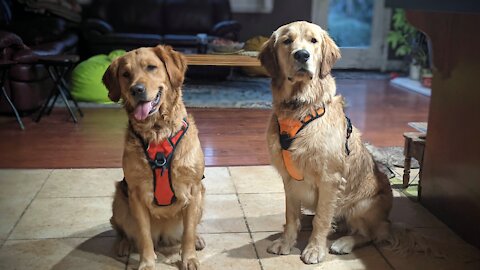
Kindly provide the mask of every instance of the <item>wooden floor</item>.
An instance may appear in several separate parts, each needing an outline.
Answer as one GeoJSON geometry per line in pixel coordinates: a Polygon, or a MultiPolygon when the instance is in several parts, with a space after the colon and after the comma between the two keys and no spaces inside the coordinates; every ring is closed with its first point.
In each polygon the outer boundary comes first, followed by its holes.
{"type": "MultiPolygon", "coordinates": [[[[123,148],[124,131],[128,120],[121,109],[84,109],[85,117],[76,125],[67,121],[67,112],[60,108],[54,111],[51,116],[45,117],[38,124],[31,121],[28,117],[24,118],[26,130],[20,131],[14,118],[0,116],[0,168],[73,168],[120,167],[123,148]]],[[[348,105],[347,112],[355,126],[361,130],[365,140],[377,146],[403,146],[402,132],[413,130],[406,125],[411,121],[427,121],[429,98],[393,87],[385,80],[337,80],[338,92],[346,97],[348,105]]],[[[205,155],[207,166],[250,165],[268,164],[269,162],[264,136],[270,110],[254,109],[189,109],[196,119],[200,134],[200,138],[205,155]]]]}

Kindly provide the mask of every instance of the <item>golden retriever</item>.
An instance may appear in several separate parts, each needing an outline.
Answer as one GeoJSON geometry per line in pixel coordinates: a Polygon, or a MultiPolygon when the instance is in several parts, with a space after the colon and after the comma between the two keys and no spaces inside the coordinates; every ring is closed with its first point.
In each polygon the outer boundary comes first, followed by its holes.
{"type": "Polygon", "coordinates": [[[191,115],[187,115],[182,99],[182,86],[187,65],[183,56],[168,46],[159,46],[151,48],[141,48],[130,52],[112,62],[102,78],[109,91],[110,100],[117,102],[121,99],[128,116],[129,122],[125,141],[123,159],[123,169],[126,182],[118,182],[113,203],[112,225],[120,237],[117,247],[119,256],[127,255],[131,245],[135,243],[141,257],[139,269],[155,269],[156,255],[154,249],[158,245],[173,245],[181,242],[182,268],[187,269],[197,269],[200,265],[195,251],[204,248],[205,243],[195,230],[201,219],[204,201],[204,187],[201,181],[204,173],[204,157],[198,137],[198,131],[191,115]],[[147,159],[143,143],[159,143],[177,133],[183,128],[185,118],[189,125],[175,149],[169,172],[171,176],[171,185],[176,200],[168,206],[158,206],[154,201],[154,183],[151,165],[147,159]]]}
{"type": "Polygon", "coordinates": [[[330,252],[338,254],[350,253],[356,247],[374,241],[386,241],[394,245],[402,244],[406,248],[411,248],[418,242],[413,235],[392,226],[388,218],[392,203],[392,191],[387,177],[378,170],[371,155],[362,143],[360,132],[351,126],[349,131],[349,120],[345,117],[343,97],[336,95],[336,84],[330,73],[333,65],[340,56],[340,50],[326,32],[317,25],[306,22],[295,22],[279,27],[264,45],[259,55],[259,59],[272,78],[273,111],[267,133],[267,140],[272,162],[282,177],[286,196],[286,223],[282,236],[273,242],[267,251],[274,254],[288,254],[295,243],[300,226],[301,207],[314,211],[313,229],[306,248],[302,251],[301,258],[305,264],[313,264],[321,262],[327,253],[327,237],[333,224],[346,226],[348,234],[334,241],[330,248],[330,252]],[[312,110],[316,111],[321,110],[322,116],[306,124],[296,135],[287,150],[281,146],[279,124],[286,119],[303,120],[312,114],[312,110]],[[301,181],[297,181],[285,165],[287,161],[302,175],[301,181]],[[287,151],[291,159],[285,161],[283,151],[287,151]],[[399,241],[403,236],[413,241],[399,241]]]}

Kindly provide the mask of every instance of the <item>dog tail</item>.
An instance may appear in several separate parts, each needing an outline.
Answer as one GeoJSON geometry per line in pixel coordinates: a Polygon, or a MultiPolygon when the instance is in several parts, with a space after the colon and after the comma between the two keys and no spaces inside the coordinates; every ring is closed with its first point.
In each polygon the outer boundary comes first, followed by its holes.
{"type": "Polygon", "coordinates": [[[419,232],[400,223],[390,223],[389,229],[389,233],[382,237],[376,241],[381,244],[386,243],[388,247],[396,253],[403,255],[410,255],[414,253],[421,253],[435,256],[433,257],[444,258],[445,256],[443,252],[437,248],[435,244],[436,240],[428,237],[419,232]]]}

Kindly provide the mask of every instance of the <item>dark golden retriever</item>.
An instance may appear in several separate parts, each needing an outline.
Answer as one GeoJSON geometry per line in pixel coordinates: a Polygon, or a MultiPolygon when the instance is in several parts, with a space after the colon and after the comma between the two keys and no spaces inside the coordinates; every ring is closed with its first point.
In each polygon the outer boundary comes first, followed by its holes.
{"type": "Polygon", "coordinates": [[[103,81],[109,91],[110,100],[117,102],[121,99],[128,116],[129,122],[124,146],[123,165],[125,181],[118,183],[113,202],[113,215],[110,221],[119,234],[118,255],[126,255],[131,245],[135,243],[141,257],[139,269],[155,269],[156,255],[154,249],[157,245],[171,245],[180,243],[183,269],[198,269],[199,263],[195,250],[204,248],[205,242],[197,233],[196,228],[200,221],[203,212],[204,188],[201,181],[204,171],[204,157],[198,137],[198,132],[192,116],[188,115],[182,100],[182,93],[181,89],[187,65],[184,57],[170,47],[159,46],[152,48],[141,48],[130,52],[114,61],[103,76],[103,81]],[[154,145],[181,133],[182,135],[170,157],[147,159],[147,151],[154,145]],[[165,205],[159,206],[156,187],[160,185],[158,181],[154,183],[154,175],[160,179],[167,169],[174,198],[165,205]]]}
{"type": "Polygon", "coordinates": [[[343,98],[336,95],[336,84],[330,73],[333,65],[340,56],[340,50],[326,32],[318,26],[307,22],[295,22],[279,27],[265,44],[259,56],[260,61],[272,77],[273,112],[267,133],[267,140],[272,162],[282,177],[286,196],[286,223],[282,237],[273,242],[268,251],[275,254],[288,254],[295,243],[300,226],[301,206],[314,211],[313,228],[308,244],[301,254],[301,259],[308,264],[321,263],[327,252],[327,236],[331,230],[332,224],[345,225],[348,234],[334,241],[330,248],[331,252],[339,254],[349,253],[357,246],[374,241],[387,241],[395,246],[410,249],[421,242],[415,235],[391,225],[388,218],[392,203],[392,191],[387,177],[378,170],[371,155],[362,143],[360,132],[350,125],[350,120],[345,116],[343,98]]]}

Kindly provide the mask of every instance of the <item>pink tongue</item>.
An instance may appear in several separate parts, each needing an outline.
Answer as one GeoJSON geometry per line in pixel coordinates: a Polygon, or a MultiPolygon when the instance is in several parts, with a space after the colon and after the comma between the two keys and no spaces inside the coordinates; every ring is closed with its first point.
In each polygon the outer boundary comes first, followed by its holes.
{"type": "Polygon", "coordinates": [[[144,102],[138,104],[134,111],[134,117],[138,120],[143,120],[147,118],[150,111],[151,111],[152,107],[152,106],[151,102],[144,102]]]}

